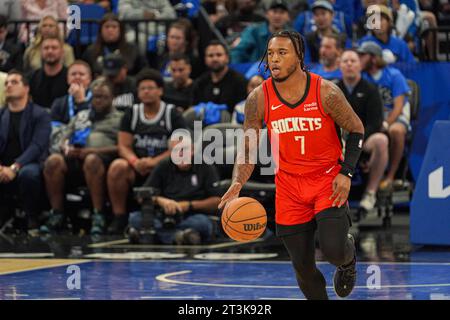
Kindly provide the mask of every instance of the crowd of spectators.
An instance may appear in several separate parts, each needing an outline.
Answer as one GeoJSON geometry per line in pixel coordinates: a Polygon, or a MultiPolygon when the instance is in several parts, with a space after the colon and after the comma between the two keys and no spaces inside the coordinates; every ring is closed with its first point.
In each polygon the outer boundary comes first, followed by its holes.
{"type": "Polygon", "coordinates": [[[410,89],[404,76],[392,64],[396,62],[415,63],[420,60],[436,60],[437,48],[435,33],[428,30],[448,21],[450,10],[448,1],[416,0],[291,0],[205,0],[201,2],[209,19],[223,37],[201,47],[198,12],[191,13],[187,1],[167,0],[72,1],[62,0],[0,0],[0,227],[7,219],[6,207],[18,202],[20,210],[13,216],[15,229],[25,231],[36,223],[42,233],[53,233],[64,229],[66,221],[66,192],[83,185],[89,190],[93,234],[121,234],[129,223],[128,216],[134,207],[129,203],[132,186],[150,185],[164,192],[153,200],[165,215],[181,214],[191,218],[177,229],[178,233],[163,237],[161,241],[180,243],[210,241],[212,229],[206,217],[214,212],[218,202],[217,182],[220,178],[213,166],[174,165],[168,157],[173,147],[169,142],[173,130],[191,127],[183,114],[191,110],[203,113],[205,125],[220,121],[216,111],[227,111],[233,124],[242,124],[246,95],[268,76],[260,62],[271,34],[284,29],[295,30],[302,34],[305,46],[305,63],[310,70],[338,84],[366,126],[365,151],[370,154],[369,168],[371,177],[360,206],[367,210],[373,210],[377,188],[391,188],[403,154],[405,136],[411,130],[408,97],[410,89]],[[67,42],[68,29],[61,21],[68,18],[67,6],[79,3],[101,7],[105,14],[98,23],[98,32],[80,53],[67,42]],[[167,29],[144,24],[153,19],[173,19],[167,29]],[[253,71],[243,75],[234,67],[239,64],[248,64],[253,71]],[[134,19],[143,20],[137,26],[123,23],[134,19]],[[49,212],[44,218],[38,218],[42,212],[49,212]]]}

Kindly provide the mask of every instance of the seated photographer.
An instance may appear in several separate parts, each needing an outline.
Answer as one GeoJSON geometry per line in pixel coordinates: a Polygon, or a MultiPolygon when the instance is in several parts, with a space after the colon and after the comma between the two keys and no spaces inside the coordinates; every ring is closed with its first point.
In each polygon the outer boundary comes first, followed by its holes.
{"type": "Polygon", "coordinates": [[[47,223],[41,227],[41,232],[46,233],[59,230],[63,227],[64,219],[64,187],[67,181],[70,188],[86,184],[91,194],[93,210],[91,234],[99,234],[103,232],[105,222],[102,212],[104,203],[106,171],[109,165],[117,156],[117,136],[122,114],[112,107],[113,95],[111,84],[104,78],[100,78],[91,83],[92,99],[92,108],[78,112],[70,122],[63,135],[61,153],[52,154],[45,162],[44,171],[47,192],[52,210],[47,223]]]}
{"type": "MultiPolygon", "coordinates": [[[[193,164],[194,149],[190,138],[184,136],[183,140],[172,148],[171,156],[164,159],[155,167],[144,186],[160,190],[159,196],[153,197],[155,205],[160,209],[154,224],[158,240],[165,244],[197,244],[209,242],[214,232],[214,223],[207,215],[216,213],[220,199],[221,192],[218,183],[220,179],[215,166],[204,164],[193,164]]],[[[133,222],[133,216],[130,215],[130,225],[136,228],[133,222]]]]}
{"type": "Polygon", "coordinates": [[[122,119],[118,136],[118,149],[121,159],[114,160],[109,169],[107,175],[107,185],[114,218],[108,229],[109,234],[122,234],[128,222],[127,211],[127,204],[128,194],[132,186],[141,186],[155,166],[163,159],[169,155],[169,141],[173,131],[179,128],[185,128],[185,123],[181,113],[176,110],[175,106],[167,104],[162,99],[164,83],[163,79],[158,71],[151,69],[144,69],[137,76],[137,85],[138,97],[141,102],[126,110],[122,119]]]}

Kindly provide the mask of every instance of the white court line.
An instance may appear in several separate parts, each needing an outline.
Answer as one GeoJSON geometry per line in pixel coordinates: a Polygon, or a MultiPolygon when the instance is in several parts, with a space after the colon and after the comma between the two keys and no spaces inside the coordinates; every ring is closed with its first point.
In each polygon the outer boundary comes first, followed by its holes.
{"type": "Polygon", "coordinates": [[[261,297],[257,299],[262,300],[307,300],[304,298],[288,298],[272,297],[261,297]]]}
{"type": "Polygon", "coordinates": [[[88,245],[89,248],[98,248],[107,247],[116,244],[122,244],[129,243],[129,240],[127,239],[122,239],[118,240],[104,242],[101,242],[93,244],[88,245]]]}
{"type": "Polygon", "coordinates": [[[186,299],[192,299],[196,300],[198,299],[202,299],[202,297],[200,296],[142,296],[144,297],[140,297],[140,299],[181,299],[179,300],[186,299]]]}
{"type": "MultiPolygon", "coordinates": [[[[233,263],[252,264],[292,264],[292,261],[285,261],[263,260],[265,261],[257,260],[246,261],[238,260],[211,260],[189,259],[177,259],[173,260],[161,259],[154,259],[150,260],[137,260],[132,262],[141,263],[152,263],[156,262],[175,263],[225,263],[229,264],[233,263]]],[[[357,265],[429,265],[450,266],[450,262],[382,262],[374,261],[372,262],[368,261],[358,262],[357,260],[357,265]]],[[[101,259],[102,262],[129,262],[129,259],[101,259]]],[[[317,261],[316,264],[323,265],[330,264],[325,261],[317,261]]]]}
{"type": "Polygon", "coordinates": [[[134,249],[138,248],[153,249],[188,249],[217,249],[229,247],[234,247],[261,242],[264,240],[258,239],[253,241],[243,242],[228,242],[216,244],[208,245],[184,245],[180,247],[173,245],[162,245],[140,244],[129,244],[129,240],[125,239],[123,240],[119,240],[101,243],[93,245],[89,245],[88,247],[93,248],[101,248],[105,247],[113,249],[134,249]]]}
{"type": "Polygon", "coordinates": [[[51,300],[49,301],[58,300],[81,300],[81,298],[35,298],[31,299],[19,299],[22,300],[51,300]]]}
{"type": "MultiPolygon", "coordinates": [[[[192,272],[192,270],[184,270],[181,271],[163,274],[156,276],[156,280],[167,283],[187,285],[198,286],[218,287],[237,288],[248,288],[271,289],[298,289],[298,286],[280,286],[258,285],[251,285],[229,284],[221,284],[198,282],[183,281],[171,279],[168,278],[180,275],[188,274],[192,272]]],[[[379,289],[398,288],[412,288],[435,287],[450,287],[450,283],[443,283],[439,284],[412,284],[390,285],[381,285],[379,289]]],[[[367,286],[355,286],[354,289],[368,289],[367,286]]],[[[333,286],[327,286],[326,289],[333,289],[333,286]]]]}

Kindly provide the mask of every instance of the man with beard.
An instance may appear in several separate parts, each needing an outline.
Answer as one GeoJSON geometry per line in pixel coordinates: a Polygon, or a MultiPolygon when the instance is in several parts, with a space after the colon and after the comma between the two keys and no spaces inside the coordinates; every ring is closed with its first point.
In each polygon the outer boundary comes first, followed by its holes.
{"type": "Polygon", "coordinates": [[[258,61],[263,54],[265,50],[266,43],[271,34],[285,29],[290,19],[288,5],[285,0],[273,0],[265,14],[268,22],[247,27],[242,33],[241,37],[235,40],[236,44],[232,45],[233,49],[231,51],[231,62],[236,63],[253,62],[258,61]]]}
{"type": "Polygon", "coordinates": [[[369,41],[363,43],[357,50],[360,56],[362,68],[365,72],[363,75],[365,79],[377,86],[383,101],[384,109],[383,131],[388,133],[389,137],[389,155],[390,165],[386,176],[380,184],[380,190],[388,190],[392,189],[395,176],[403,156],[405,143],[406,134],[411,130],[410,119],[410,105],[408,99],[410,89],[404,76],[398,69],[388,66],[383,59],[383,53],[382,48],[375,42],[369,41]]]}
{"type": "Polygon", "coordinates": [[[229,68],[229,55],[225,46],[217,40],[212,40],[205,50],[205,63],[209,70],[197,79],[194,84],[193,97],[193,105],[210,102],[217,104],[225,104],[228,108],[229,112],[232,113],[235,105],[246,98],[246,94],[247,80],[241,74],[229,68]]]}
{"type": "MultiPolygon", "coordinates": [[[[402,38],[398,37],[392,33],[394,26],[394,18],[391,9],[384,5],[376,5],[380,13],[380,27],[370,30],[370,34],[365,36],[358,41],[359,45],[369,41],[377,43],[382,48],[385,61],[389,63],[400,62],[415,63],[416,61],[407,43],[402,38]],[[388,56],[390,60],[387,60],[388,56]]],[[[368,9],[367,11],[368,15],[374,9],[368,9]]]]}
{"type": "Polygon", "coordinates": [[[183,54],[175,54],[170,57],[169,69],[173,80],[171,82],[165,83],[164,95],[163,100],[170,104],[173,104],[183,111],[190,107],[192,104],[193,81],[190,76],[192,68],[189,57],[183,54]]]}
{"type": "Polygon", "coordinates": [[[327,1],[318,1],[313,4],[311,9],[313,13],[313,17],[317,28],[315,31],[306,34],[305,39],[307,47],[305,51],[305,63],[314,62],[319,62],[319,54],[321,42],[324,36],[334,34],[338,35],[343,38],[345,43],[345,47],[351,47],[351,42],[347,38],[345,33],[338,30],[333,24],[333,20],[335,12],[332,5],[327,1]]]}
{"type": "Polygon", "coordinates": [[[239,37],[245,28],[256,23],[261,23],[266,21],[264,16],[255,11],[257,4],[257,0],[237,0],[236,4],[237,6],[236,10],[232,12],[228,15],[220,19],[216,23],[217,28],[227,40],[228,43],[232,43],[237,37],[239,37]]]}
{"type": "Polygon", "coordinates": [[[63,64],[63,59],[64,53],[62,40],[55,36],[53,37],[49,37],[43,40],[41,52],[42,58],[44,63],[43,67],[31,73],[29,78],[30,88],[30,93],[35,103],[45,108],[50,108],[54,100],[67,94],[69,87],[67,80],[67,69],[63,64]]]}
{"type": "MultiPolygon", "coordinates": [[[[304,44],[301,36],[298,32],[283,31],[272,35],[267,46],[267,54],[262,57],[271,73],[271,77],[251,92],[246,102],[244,128],[246,136],[258,136],[263,124],[267,123],[276,166],[276,232],[281,238],[291,258],[299,287],[307,299],[328,299],[325,278],[316,266],[315,257],[315,232],[317,228],[319,244],[325,259],[337,267],[333,280],[335,292],[341,297],[347,297],[353,289],[356,279],[356,251],[353,238],[348,232],[350,223],[347,200],[350,189],[352,176],[361,152],[364,135],[364,126],[337,86],[315,74],[306,71],[304,64],[304,44]],[[342,148],[338,126],[348,132],[344,159],[342,155],[342,148]]],[[[223,208],[230,201],[238,197],[243,185],[247,182],[254,168],[251,160],[256,158],[258,142],[244,139],[244,148],[238,153],[230,187],[222,198],[219,208],[223,208]]]]}
{"type": "Polygon", "coordinates": [[[332,81],[336,83],[342,78],[342,74],[339,67],[339,63],[340,57],[342,53],[344,45],[344,40],[340,36],[335,34],[331,34],[323,37],[322,39],[319,53],[320,57],[320,64],[310,71],[319,75],[323,78],[332,81]]]}

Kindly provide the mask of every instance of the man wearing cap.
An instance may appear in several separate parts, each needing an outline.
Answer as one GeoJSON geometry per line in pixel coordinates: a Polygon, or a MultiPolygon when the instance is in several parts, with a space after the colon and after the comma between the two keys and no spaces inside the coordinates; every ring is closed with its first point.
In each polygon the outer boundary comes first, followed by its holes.
{"type": "Polygon", "coordinates": [[[358,49],[362,67],[365,72],[363,77],[368,81],[377,85],[383,101],[384,109],[384,114],[383,129],[389,136],[390,140],[389,153],[390,165],[389,170],[385,178],[380,185],[380,189],[391,189],[393,181],[401,160],[403,156],[406,133],[411,130],[410,123],[410,106],[407,97],[410,91],[406,79],[399,70],[390,66],[386,67],[386,63],[382,57],[382,49],[376,42],[369,41],[362,44],[358,49]]]}
{"type": "Polygon", "coordinates": [[[351,42],[347,40],[346,34],[340,31],[333,25],[334,11],[333,6],[327,1],[316,1],[312,6],[313,17],[316,25],[316,30],[305,35],[305,41],[306,46],[305,55],[305,63],[311,63],[309,62],[318,63],[320,58],[319,54],[321,42],[324,36],[329,35],[335,34],[344,39],[346,47],[351,47],[351,42]]]}
{"type": "Polygon", "coordinates": [[[414,63],[416,61],[407,44],[404,40],[392,34],[394,19],[391,11],[386,5],[375,5],[369,7],[367,10],[368,21],[371,21],[374,8],[378,8],[380,15],[380,27],[376,29],[370,30],[371,34],[366,36],[359,40],[359,44],[369,41],[376,42],[382,49],[387,63],[404,62],[414,63]]]}
{"type": "MultiPolygon", "coordinates": [[[[335,28],[340,32],[345,33],[350,40],[353,34],[352,25],[352,20],[350,16],[347,11],[337,11],[336,7],[336,3],[333,7],[332,5],[334,15],[332,23],[335,28]]],[[[294,24],[294,29],[300,33],[304,35],[317,29],[314,18],[313,12],[309,10],[301,12],[295,19],[294,24]]],[[[325,0],[320,0],[316,1],[309,1],[310,3],[309,7],[312,8],[315,3],[330,2],[325,0]]]]}
{"type": "Polygon", "coordinates": [[[237,46],[233,48],[230,53],[232,63],[256,62],[263,56],[266,48],[266,44],[271,34],[282,30],[289,27],[287,25],[290,19],[289,15],[288,6],[285,0],[273,0],[266,13],[267,23],[247,27],[243,32],[240,40],[237,46]]]}
{"type": "Polygon", "coordinates": [[[113,53],[106,56],[103,61],[103,74],[113,85],[113,95],[114,93],[113,107],[119,111],[123,111],[127,109],[132,107],[135,102],[135,81],[130,77],[126,75],[128,71],[125,59],[119,54],[113,53]]]}

